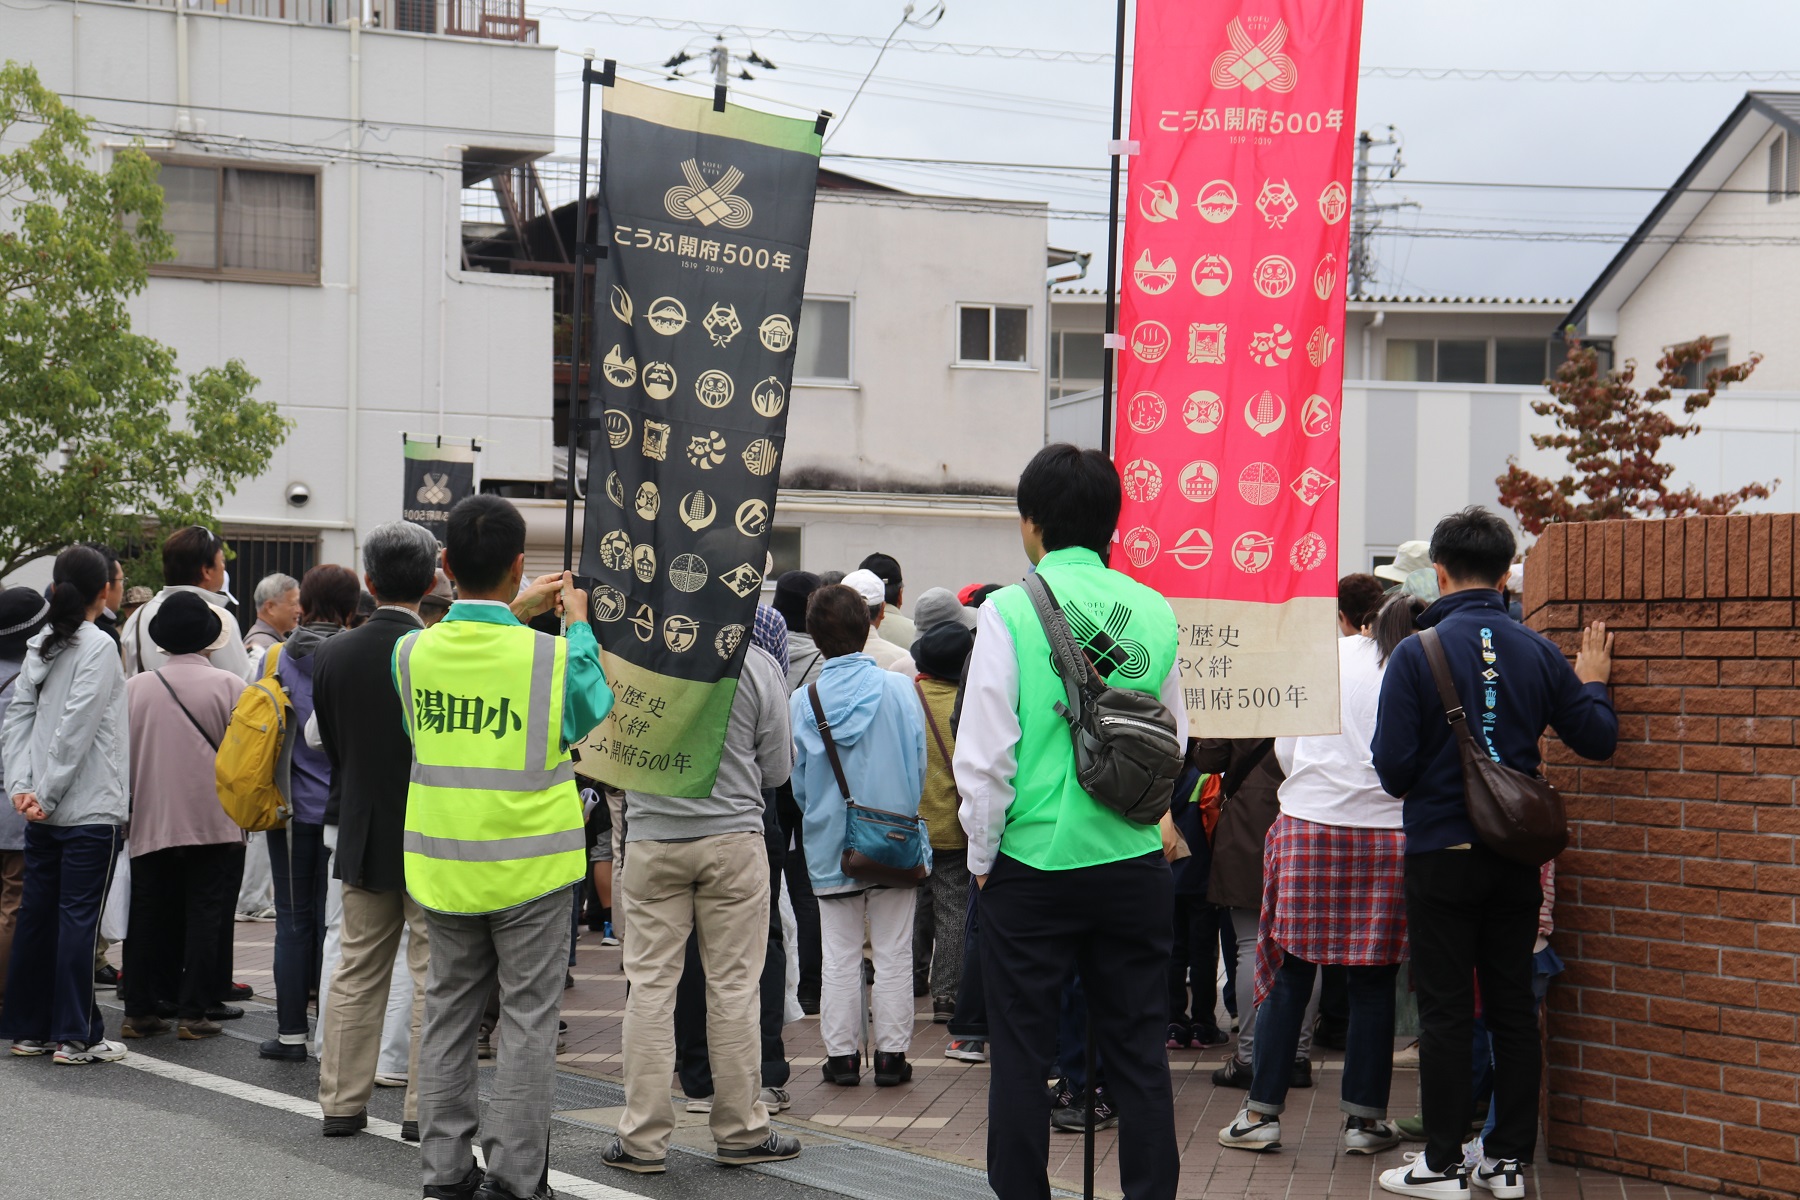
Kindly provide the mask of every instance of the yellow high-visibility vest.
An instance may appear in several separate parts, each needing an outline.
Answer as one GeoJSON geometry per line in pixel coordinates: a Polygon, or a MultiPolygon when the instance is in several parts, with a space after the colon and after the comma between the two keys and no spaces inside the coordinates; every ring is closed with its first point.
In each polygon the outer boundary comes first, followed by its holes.
{"type": "Polygon", "coordinates": [[[414,747],[403,839],[407,891],[422,907],[446,913],[486,913],[513,907],[575,883],[586,871],[584,821],[571,759],[561,742],[567,643],[521,625],[469,620],[446,621],[401,640],[395,656],[396,675],[414,747]]]}

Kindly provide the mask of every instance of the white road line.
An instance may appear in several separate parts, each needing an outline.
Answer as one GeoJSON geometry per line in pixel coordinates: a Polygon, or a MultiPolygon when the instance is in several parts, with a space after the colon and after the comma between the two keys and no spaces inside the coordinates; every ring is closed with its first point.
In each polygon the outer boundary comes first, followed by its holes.
{"type": "MultiPolygon", "coordinates": [[[[321,1114],[317,1102],[162,1060],[140,1053],[129,1053],[120,1064],[152,1075],[197,1087],[280,1111],[318,1120],[321,1114]]],[[[586,1200],[642,1200],[642,1195],[552,1169],[549,1174],[550,1185],[560,1194],[586,1200]]],[[[397,1123],[370,1117],[365,1133],[411,1147],[401,1137],[401,1126],[397,1123]]],[[[475,1147],[476,1159],[481,1160],[480,1148],[475,1147]]]]}

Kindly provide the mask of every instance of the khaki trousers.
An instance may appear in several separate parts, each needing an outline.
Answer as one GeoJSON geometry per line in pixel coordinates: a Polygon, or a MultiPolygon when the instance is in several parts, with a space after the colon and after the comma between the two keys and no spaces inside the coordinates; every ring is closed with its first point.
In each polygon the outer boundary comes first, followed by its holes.
{"type": "Polygon", "coordinates": [[[403,1120],[417,1120],[418,1059],[429,965],[430,935],[423,911],[403,890],[375,891],[344,884],[340,937],[342,958],[330,979],[320,1062],[319,1100],[324,1116],[352,1116],[365,1108],[373,1088],[393,968],[403,927],[408,929],[408,965],[413,979],[412,1030],[403,1120]]]}
{"type": "Polygon", "coordinates": [[[623,947],[629,991],[623,1029],[626,1107],[618,1128],[626,1152],[641,1158],[664,1159],[675,1121],[671,1089],[676,1055],[672,1013],[690,931],[696,931],[707,984],[707,1039],[714,1089],[710,1128],[717,1147],[746,1150],[767,1139],[769,1115],[760,1098],[759,985],[767,947],[770,885],[767,851],[760,831],[707,836],[691,842],[631,842],[625,860],[625,891],[631,898],[623,947]]]}

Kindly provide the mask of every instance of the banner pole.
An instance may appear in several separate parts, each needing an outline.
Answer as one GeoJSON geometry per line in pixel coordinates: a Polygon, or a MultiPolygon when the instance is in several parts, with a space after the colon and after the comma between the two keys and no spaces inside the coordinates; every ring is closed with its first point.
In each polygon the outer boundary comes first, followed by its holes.
{"type": "Polygon", "coordinates": [[[1112,454],[1115,368],[1118,340],[1116,327],[1119,230],[1119,194],[1121,175],[1124,72],[1126,37],[1126,0],[1118,0],[1116,20],[1109,211],[1106,281],[1105,327],[1107,335],[1103,355],[1103,385],[1100,439],[1102,452],[1108,456],[1112,454]]]}
{"type": "Polygon", "coordinates": [[[590,112],[593,75],[591,51],[584,61],[582,89],[579,177],[574,236],[576,252],[572,303],[570,373],[567,410],[567,455],[565,473],[566,510],[565,517],[564,570],[572,573],[576,490],[575,482],[582,403],[580,367],[584,337],[583,320],[587,290],[588,240],[586,236],[588,196],[588,168],[590,148],[590,112]]]}

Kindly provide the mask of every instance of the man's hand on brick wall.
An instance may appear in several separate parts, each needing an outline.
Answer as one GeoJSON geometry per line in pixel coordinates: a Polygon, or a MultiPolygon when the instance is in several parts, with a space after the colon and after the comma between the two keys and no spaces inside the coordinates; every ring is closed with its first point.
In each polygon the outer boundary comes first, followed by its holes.
{"type": "Polygon", "coordinates": [[[1575,673],[1582,683],[1596,683],[1605,684],[1609,681],[1612,664],[1613,635],[1607,632],[1604,621],[1595,621],[1585,628],[1582,634],[1582,644],[1574,665],[1575,673]]]}

